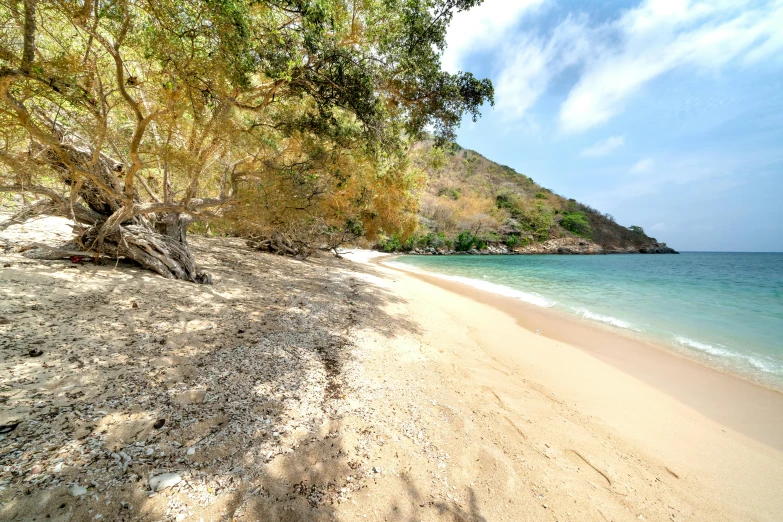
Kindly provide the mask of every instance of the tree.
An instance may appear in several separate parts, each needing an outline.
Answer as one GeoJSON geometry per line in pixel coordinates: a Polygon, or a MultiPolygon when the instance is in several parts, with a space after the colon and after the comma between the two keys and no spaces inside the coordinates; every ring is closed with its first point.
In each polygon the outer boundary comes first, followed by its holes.
{"type": "Polygon", "coordinates": [[[537,202],[532,208],[523,212],[520,219],[520,223],[524,229],[528,231],[539,241],[543,241],[549,238],[550,230],[553,223],[552,211],[541,202],[537,202]]]}
{"type": "Polygon", "coordinates": [[[578,212],[570,212],[564,215],[560,223],[563,228],[577,235],[588,238],[591,236],[592,230],[589,221],[583,212],[576,211],[578,212]]]}
{"type": "Polygon", "coordinates": [[[645,234],[643,228],[639,226],[632,226],[628,227],[628,229],[637,234],[643,235],[645,234]]]}
{"type": "Polygon", "coordinates": [[[166,277],[203,282],[209,278],[198,270],[185,238],[188,224],[194,220],[222,220],[246,229],[283,231],[289,225],[335,230],[338,221],[360,218],[371,231],[379,215],[393,223],[388,207],[394,203],[371,186],[397,184],[387,195],[416,186],[402,171],[406,143],[430,127],[441,142],[449,140],[465,113],[477,119],[481,105],[494,102],[492,84],[468,73],[450,74],[439,69],[446,31],[453,13],[479,4],[482,0],[388,0],[381,2],[302,0],[253,1],[239,0],[57,0],[45,2],[0,2],[0,21],[5,29],[0,38],[0,191],[31,194],[39,198],[31,211],[66,215],[84,226],[75,228],[75,246],[106,255],[128,257],[166,277]]]}

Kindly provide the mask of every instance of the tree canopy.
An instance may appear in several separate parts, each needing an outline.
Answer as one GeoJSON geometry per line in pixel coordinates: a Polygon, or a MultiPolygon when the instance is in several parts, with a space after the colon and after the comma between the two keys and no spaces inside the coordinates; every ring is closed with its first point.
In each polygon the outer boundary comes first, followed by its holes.
{"type": "Polygon", "coordinates": [[[450,140],[465,114],[477,119],[482,104],[493,102],[493,85],[468,73],[451,74],[440,70],[446,32],[453,13],[476,6],[482,0],[139,0],[47,0],[1,1],[0,10],[0,191],[34,195],[37,199],[31,211],[66,215],[85,225],[77,230],[77,247],[133,259],[165,276],[204,282],[186,245],[185,230],[191,220],[205,221],[244,235],[296,234],[331,238],[345,234],[411,231],[415,226],[415,192],[421,180],[404,156],[409,143],[427,129],[441,140],[450,140]]]}

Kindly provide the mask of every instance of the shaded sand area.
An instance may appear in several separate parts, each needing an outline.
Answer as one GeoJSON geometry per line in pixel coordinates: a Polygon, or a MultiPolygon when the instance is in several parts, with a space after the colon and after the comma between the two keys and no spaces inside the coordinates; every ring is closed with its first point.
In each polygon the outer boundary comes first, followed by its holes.
{"type": "MultiPolygon", "coordinates": [[[[779,442],[783,399],[753,386],[742,399],[755,404],[765,396],[773,414],[764,422],[751,407],[746,420],[762,423],[750,430],[738,429],[738,416],[722,419],[707,403],[682,400],[688,390],[675,392],[596,351],[572,346],[576,341],[534,334],[513,310],[458,288],[442,288],[387,267],[326,257],[301,262],[252,252],[240,240],[191,238],[198,261],[215,277],[213,287],[166,280],[127,264],[96,265],[26,259],[20,252],[29,243],[68,237],[62,221],[48,220],[13,226],[0,233],[0,424],[6,427],[0,435],[0,520],[174,520],[386,520],[390,521],[573,520],[778,520],[783,507],[783,456],[779,442]]],[[[566,322],[552,322],[541,330],[575,328],[566,322]]]]}

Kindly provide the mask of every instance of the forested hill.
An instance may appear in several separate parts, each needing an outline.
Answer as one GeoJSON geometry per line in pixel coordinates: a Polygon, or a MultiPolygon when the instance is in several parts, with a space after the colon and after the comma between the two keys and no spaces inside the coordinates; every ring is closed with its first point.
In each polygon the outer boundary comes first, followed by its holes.
{"type": "MultiPolygon", "coordinates": [[[[420,251],[447,250],[465,251],[484,250],[496,252],[513,251],[528,253],[676,253],[672,249],[650,237],[638,226],[624,226],[615,222],[613,217],[574,200],[556,194],[509,167],[495,163],[477,153],[454,144],[446,149],[433,148],[433,141],[423,141],[414,146],[410,154],[412,162],[426,173],[427,178],[422,192],[417,236],[401,246],[420,251]]],[[[381,246],[399,248],[393,239],[381,246]]]]}

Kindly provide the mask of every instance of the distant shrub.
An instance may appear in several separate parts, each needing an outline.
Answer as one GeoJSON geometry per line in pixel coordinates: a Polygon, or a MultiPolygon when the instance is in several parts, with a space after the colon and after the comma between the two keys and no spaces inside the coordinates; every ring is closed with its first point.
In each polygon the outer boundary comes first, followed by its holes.
{"type": "Polygon", "coordinates": [[[355,217],[350,217],[346,219],[346,220],[340,230],[348,234],[357,238],[364,236],[365,234],[364,226],[361,220],[355,217]]]}
{"type": "Polygon", "coordinates": [[[563,218],[560,222],[561,227],[577,235],[584,237],[590,237],[591,233],[591,229],[590,224],[583,212],[570,212],[572,213],[565,214],[563,218]]]}
{"type": "Polygon", "coordinates": [[[512,249],[520,245],[521,241],[521,237],[514,235],[513,235],[506,237],[505,244],[507,247],[512,249]]]}
{"type": "Polygon", "coordinates": [[[387,253],[401,251],[403,248],[403,244],[398,234],[390,237],[384,237],[380,238],[377,245],[377,249],[387,253]]]}
{"type": "Polygon", "coordinates": [[[534,197],[537,199],[547,199],[548,197],[545,193],[541,192],[537,192],[534,197]]]}
{"type": "Polygon", "coordinates": [[[429,232],[428,234],[413,236],[409,241],[410,249],[417,248],[432,248],[439,249],[447,246],[445,234],[429,232]]]}
{"type": "Polygon", "coordinates": [[[514,198],[512,193],[508,192],[503,192],[505,193],[500,193],[496,195],[496,204],[497,208],[514,209],[514,198]]]}
{"type": "Polygon", "coordinates": [[[485,241],[474,234],[470,231],[466,230],[459,233],[454,243],[454,250],[459,251],[467,251],[473,248],[480,250],[485,249],[487,245],[486,241],[485,241]]]}
{"type": "Polygon", "coordinates": [[[457,189],[449,187],[444,187],[438,190],[438,197],[447,197],[453,200],[459,200],[461,194],[460,189],[457,189]]]}
{"type": "Polygon", "coordinates": [[[550,229],[553,223],[552,213],[540,201],[533,209],[523,213],[520,220],[524,229],[530,231],[537,241],[542,241],[548,239],[550,229]]]}
{"type": "Polygon", "coordinates": [[[497,208],[510,210],[509,211],[512,217],[516,219],[522,213],[523,203],[519,196],[513,192],[509,191],[504,191],[499,193],[495,197],[495,203],[497,208]]]}
{"type": "Polygon", "coordinates": [[[470,250],[473,246],[475,239],[475,237],[472,232],[468,231],[461,231],[458,235],[454,244],[454,249],[457,251],[465,251],[470,250]]]}
{"type": "Polygon", "coordinates": [[[635,233],[640,235],[644,235],[645,233],[642,227],[638,226],[631,226],[627,228],[635,233]]]}

